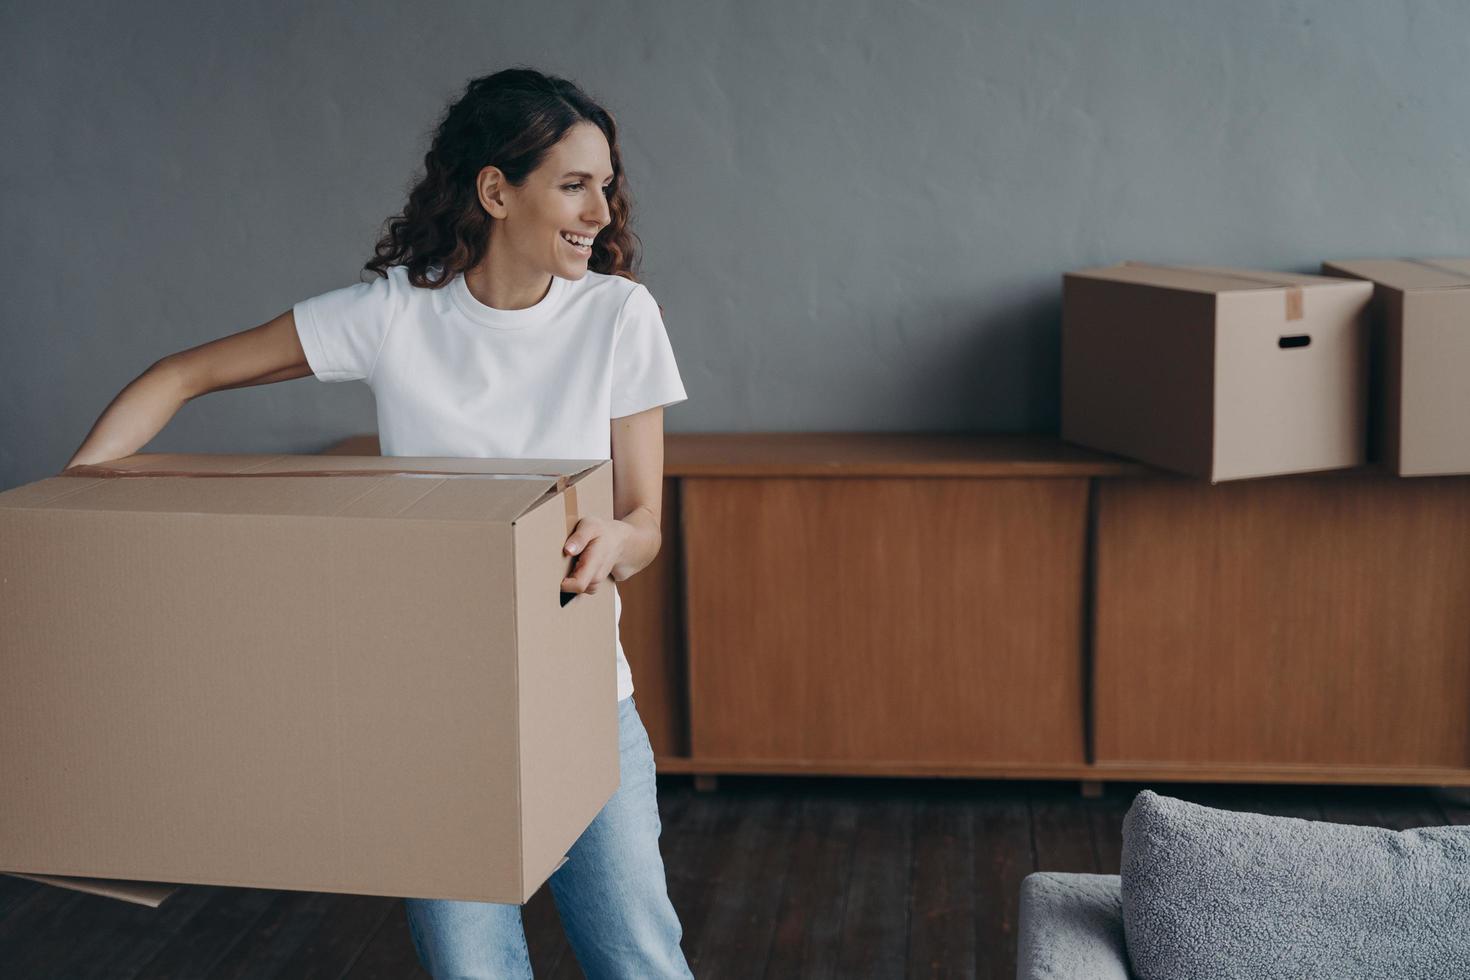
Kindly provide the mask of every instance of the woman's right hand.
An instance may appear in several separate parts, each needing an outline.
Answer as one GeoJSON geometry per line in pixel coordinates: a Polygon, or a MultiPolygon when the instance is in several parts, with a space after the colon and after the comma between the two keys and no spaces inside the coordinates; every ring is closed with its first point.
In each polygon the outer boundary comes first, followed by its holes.
{"type": "Polygon", "coordinates": [[[303,377],[312,373],[298,338],[293,313],[289,310],[267,323],[168,356],[158,361],[126,387],[109,404],[64,468],[103,463],[134,454],[156,435],[186,402],[211,391],[270,383],[303,377]]]}

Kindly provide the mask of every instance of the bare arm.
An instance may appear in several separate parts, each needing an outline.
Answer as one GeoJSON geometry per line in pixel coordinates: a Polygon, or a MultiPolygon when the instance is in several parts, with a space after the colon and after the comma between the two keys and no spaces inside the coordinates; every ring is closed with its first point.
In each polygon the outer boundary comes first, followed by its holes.
{"type": "Polygon", "coordinates": [[[101,463],[133,454],[155,436],[187,401],[212,391],[264,384],[303,377],[312,373],[298,339],[293,313],[289,310],[266,323],[162,358],[127,386],[109,404],[65,467],[101,463]]]}
{"type": "Polygon", "coordinates": [[[611,420],[611,434],[614,486],[614,509],[617,520],[633,527],[629,543],[624,549],[622,562],[613,566],[611,574],[614,581],[623,581],[651,563],[661,547],[661,506],[664,454],[663,407],[657,407],[637,414],[611,420]]]}
{"type": "Polygon", "coordinates": [[[604,580],[624,581],[651,563],[661,547],[661,504],[663,473],[663,407],[658,407],[611,420],[611,445],[613,470],[614,520],[583,517],[566,540],[564,554],[579,556],[573,571],[561,584],[562,592],[595,594],[604,580]]]}

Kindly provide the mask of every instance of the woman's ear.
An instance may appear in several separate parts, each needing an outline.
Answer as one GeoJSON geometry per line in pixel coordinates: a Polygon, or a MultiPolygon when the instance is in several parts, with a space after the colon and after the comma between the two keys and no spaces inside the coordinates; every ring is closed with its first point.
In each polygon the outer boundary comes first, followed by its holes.
{"type": "Polygon", "coordinates": [[[505,197],[505,184],[503,172],[494,166],[487,166],[481,170],[477,176],[477,189],[479,200],[483,208],[494,218],[504,218],[506,213],[505,197]]]}

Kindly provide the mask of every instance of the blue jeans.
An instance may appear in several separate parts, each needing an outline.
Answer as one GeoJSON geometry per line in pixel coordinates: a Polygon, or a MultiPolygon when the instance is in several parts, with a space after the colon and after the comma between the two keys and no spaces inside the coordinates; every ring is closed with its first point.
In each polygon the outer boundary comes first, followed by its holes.
{"type": "MultiPolygon", "coordinates": [[[[619,702],[620,786],[569,851],[566,862],[549,880],[562,925],[587,978],[693,978],[680,947],[682,929],[668,896],[658,840],[661,830],[657,807],[654,758],[647,735],[631,696],[619,702]]],[[[480,978],[533,978],[519,904],[405,898],[410,929],[419,960],[436,980],[480,978]]]]}

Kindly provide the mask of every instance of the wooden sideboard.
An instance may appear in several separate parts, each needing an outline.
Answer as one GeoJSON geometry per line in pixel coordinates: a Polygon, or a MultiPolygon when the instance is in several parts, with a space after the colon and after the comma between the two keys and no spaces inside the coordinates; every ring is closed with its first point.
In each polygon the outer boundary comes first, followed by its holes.
{"type": "MultiPolygon", "coordinates": [[[[622,637],[659,767],[664,772],[919,775],[1107,780],[1213,780],[1470,785],[1470,477],[1396,478],[1374,468],[1208,485],[1037,435],[833,434],[669,434],[666,439],[662,551],[650,566],[623,584],[622,637]]],[[[361,435],[333,447],[334,452],[376,454],[376,437],[361,435]]]]}

